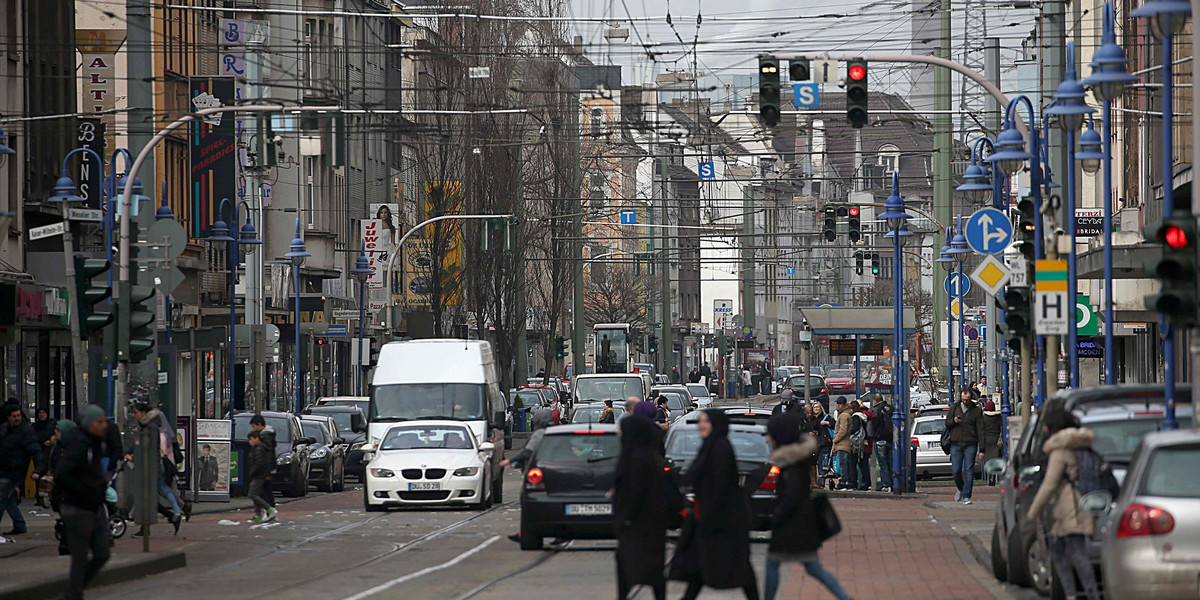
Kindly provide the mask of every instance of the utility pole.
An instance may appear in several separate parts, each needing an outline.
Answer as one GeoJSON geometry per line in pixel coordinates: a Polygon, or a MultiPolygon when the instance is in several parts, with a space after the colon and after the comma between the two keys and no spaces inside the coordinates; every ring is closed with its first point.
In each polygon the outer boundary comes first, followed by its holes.
{"type": "MultiPolygon", "coordinates": [[[[989,389],[999,389],[1002,384],[999,374],[999,360],[996,328],[997,310],[994,296],[985,294],[985,331],[984,342],[985,374],[989,383],[989,389]]],[[[984,43],[985,76],[999,88],[1000,82],[1000,50],[998,38],[987,38],[984,43]]],[[[1000,104],[990,96],[985,96],[987,124],[993,138],[997,135],[1001,127],[1000,104]]],[[[993,197],[993,207],[1003,210],[1007,216],[1007,195],[1003,198],[993,197]]],[[[994,165],[992,169],[999,169],[994,165]]],[[[998,170],[993,172],[999,174],[998,170]]]]}
{"type": "MultiPolygon", "coordinates": [[[[951,223],[953,203],[953,180],[952,161],[953,155],[952,119],[950,114],[952,89],[949,69],[944,68],[934,68],[934,109],[935,150],[933,160],[934,182],[934,218],[940,225],[947,226],[951,223]]],[[[940,0],[940,39],[936,55],[942,59],[949,60],[951,56],[952,28],[950,0],[940,0]]],[[[943,287],[934,283],[933,290],[934,321],[937,325],[947,320],[947,334],[950,338],[949,329],[946,292],[943,287]]],[[[941,337],[940,326],[934,325],[933,330],[935,338],[941,337]]],[[[941,353],[935,353],[935,365],[940,365],[941,353]]],[[[941,342],[936,338],[934,348],[941,348],[941,342]]],[[[947,354],[954,352],[947,342],[947,354]]],[[[954,390],[949,391],[953,399],[954,390]]],[[[947,374],[951,367],[947,366],[947,374]]]]}
{"type": "Polygon", "coordinates": [[[752,185],[745,185],[743,189],[742,217],[743,221],[743,236],[741,244],[742,264],[741,268],[742,276],[742,299],[741,304],[744,330],[748,330],[753,334],[755,323],[755,283],[754,260],[754,228],[755,222],[753,209],[754,205],[753,199],[754,191],[752,185]]]}
{"type": "MultiPolygon", "coordinates": [[[[1200,327],[1191,329],[1189,350],[1191,362],[1191,372],[1193,379],[1200,376],[1200,327]]],[[[1191,131],[1193,157],[1192,162],[1193,166],[1200,163],[1200,128],[1192,126],[1191,131]]],[[[1192,185],[1191,197],[1193,213],[1200,216],[1200,186],[1192,185]]],[[[1192,406],[1200,406],[1200,384],[1193,383],[1192,388],[1192,406]]],[[[1193,50],[1200,42],[1200,33],[1193,20],[1191,38],[1193,50]]],[[[1192,93],[1192,115],[1200,114],[1200,95],[1192,93]]],[[[1200,62],[1192,59],[1192,81],[1198,81],[1200,77],[1200,62]]],[[[1192,16],[1200,15],[1200,0],[1191,0],[1192,10],[1192,16]]],[[[1194,427],[1200,428],[1200,423],[1195,423],[1194,427]]]]}
{"type": "MultiPolygon", "coordinates": [[[[527,327],[528,319],[526,301],[525,236],[521,234],[523,230],[519,225],[513,250],[516,265],[515,282],[515,306],[516,324],[515,367],[517,376],[512,387],[516,387],[526,384],[529,376],[528,361],[528,334],[527,327]]],[[[524,223],[524,201],[522,147],[518,144],[514,150],[517,182],[513,210],[518,224],[524,223]]]]}
{"type": "MultiPolygon", "coordinates": [[[[263,263],[265,251],[246,253],[245,322],[250,326],[251,358],[247,368],[252,372],[245,374],[251,383],[248,387],[255,400],[254,411],[265,405],[263,394],[264,387],[265,339],[262,329],[265,318],[263,303],[263,263]]],[[[263,216],[264,201],[262,193],[263,181],[263,169],[268,166],[267,155],[270,142],[266,137],[265,119],[270,118],[259,113],[255,118],[255,143],[256,157],[251,168],[247,169],[249,175],[247,200],[249,216],[261,239],[268,239],[263,216]]],[[[247,101],[253,103],[264,97],[263,78],[263,50],[268,38],[267,21],[257,21],[251,26],[247,40],[246,65],[247,87],[247,101]]],[[[236,217],[230,228],[238,227],[236,217]]]]}
{"type": "MultiPolygon", "coordinates": [[[[570,242],[573,274],[572,329],[571,355],[574,368],[574,378],[586,372],[585,329],[586,325],[584,304],[583,253],[583,200],[581,192],[577,192],[572,212],[572,237],[574,241],[570,242]]],[[[581,191],[579,159],[572,161],[574,189],[581,191]]]]}
{"type": "Polygon", "coordinates": [[[670,374],[675,362],[673,338],[673,320],[671,314],[671,298],[670,249],[669,238],[670,234],[668,206],[669,189],[668,185],[669,157],[663,154],[656,160],[660,172],[659,191],[658,195],[661,204],[662,232],[662,271],[661,275],[662,295],[661,302],[662,318],[663,364],[664,372],[670,374]]]}

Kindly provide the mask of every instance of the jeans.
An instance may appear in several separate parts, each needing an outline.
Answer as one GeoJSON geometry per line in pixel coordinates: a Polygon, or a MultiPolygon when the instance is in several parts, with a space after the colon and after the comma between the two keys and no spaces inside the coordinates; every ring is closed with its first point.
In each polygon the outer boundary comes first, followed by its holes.
{"type": "MultiPolygon", "coordinates": [[[[839,600],[849,600],[850,596],[843,589],[837,579],[818,562],[803,563],[807,573],[819,581],[839,600]]],[[[780,562],[767,558],[766,563],[765,593],[764,600],[774,600],[779,586],[780,576],[779,570],[780,562]]]]}
{"type": "Polygon", "coordinates": [[[249,481],[247,495],[251,500],[255,508],[256,514],[265,514],[271,506],[263,497],[263,489],[266,484],[265,478],[259,478],[249,481]]]}
{"type": "Polygon", "coordinates": [[[840,475],[840,487],[857,488],[857,460],[852,458],[851,452],[846,451],[837,451],[837,457],[841,471],[840,475]]]}
{"type": "Polygon", "coordinates": [[[1066,597],[1073,597],[1077,595],[1076,576],[1078,576],[1088,600],[1101,598],[1097,588],[1094,571],[1087,553],[1087,537],[1081,534],[1075,534],[1053,539],[1049,548],[1051,561],[1060,580],[1066,597]]]}
{"type": "Polygon", "coordinates": [[[970,499],[973,487],[975,459],[978,453],[976,444],[962,445],[952,443],[950,455],[953,475],[956,487],[961,493],[962,499],[970,499]]]}
{"type": "Polygon", "coordinates": [[[103,509],[91,511],[64,504],[61,511],[67,544],[71,555],[71,562],[69,578],[63,597],[67,600],[82,600],[83,590],[110,558],[107,520],[103,509]]]}
{"type": "Polygon", "coordinates": [[[879,488],[888,487],[893,487],[893,475],[892,471],[893,461],[893,452],[892,445],[887,442],[876,442],[874,446],[874,454],[877,461],[880,480],[879,488]]]}
{"type": "Polygon", "coordinates": [[[15,492],[17,487],[20,483],[18,479],[8,476],[0,477],[0,508],[10,516],[13,522],[13,530],[18,531],[23,531],[27,529],[25,520],[18,507],[15,492]]]}
{"type": "MultiPolygon", "coordinates": [[[[159,468],[159,475],[157,481],[157,490],[160,497],[166,499],[170,505],[172,510],[172,515],[182,514],[182,502],[179,498],[169,482],[165,479],[165,475],[160,461],[159,468]]],[[[130,514],[136,516],[136,503],[131,509],[130,514]]]]}

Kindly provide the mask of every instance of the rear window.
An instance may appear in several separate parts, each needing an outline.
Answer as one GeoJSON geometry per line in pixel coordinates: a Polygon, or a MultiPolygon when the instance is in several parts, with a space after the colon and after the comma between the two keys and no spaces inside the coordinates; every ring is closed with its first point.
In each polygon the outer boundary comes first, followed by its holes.
{"type": "Polygon", "coordinates": [[[916,422],[914,425],[913,435],[941,435],[945,429],[945,420],[940,418],[938,419],[928,420],[916,422]]]}
{"type": "Polygon", "coordinates": [[[632,396],[644,399],[643,389],[641,379],[636,377],[606,377],[604,378],[582,379],[577,380],[575,394],[580,402],[595,402],[607,399],[622,401],[632,396]]]}
{"type": "MultiPolygon", "coordinates": [[[[1108,461],[1123,462],[1129,462],[1136,449],[1147,434],[1161,430],[1162,418],[1146,418],[1140,419],[1087,423],[1083,425],[1096,433],[1096,439],[1092,447],[1108,461]]],[[[1191,416],[1182,416],[1177,419],[1181,429],[1186,429],[1192,426],[1191,416]]]]}
{"type": "Polygon", "coordinates": [[[614,459],[619,456],[621,450],[619,438],[610,432],[601,434],[549,435],[544,437],[536,453],[536,459],[539,464],[568,465],[584,465],[614,459]]]}
{"type": "MultiPolygon", "coordinates": [[[[802,375],[794,376],[789,380],[788,385],[790,387],[803,387],[805,384],[805,380],[806,376],[802,375]]],[[[823,378],[815,375],[808,375],[807,379],[809,387],[819,387],[823,385],[823,378]]]]}
{"type": "MultiPolygon", "coordinates": [[[[585,407],[576,409],[572,415],[572,423],[597,423],[603,411],[603,407],[585,407]]],[[[619,419],[625,412],[622,406],[614,405],[614,415],[615,419],[619,419]]]]}
{"type": "MultiPolygon", "coordinates": [[[[764,433],[749,431],[731,430],[728,437],[738,461],[766,462],[770,454],[770,449],[764,433]]],[[[674,459],[693,459],[698,453],[703,441],[697,428],[690,427],[685,429],[680,429],[671,436],[670,443],[666,450],[666,457],[674,459]]]]}
{"type": "Polygon", "coordinates": [[[708,397],[708,391],[703,384],[689,384],[686,386],[690,393],[691,392],[693,396],[700,397],[708,397]]]}
{"type": "Polygon", "coordinates": [[[1150,457],[1142,483],[1140,494],[1153,496],[1200,499],[1200,445],[1162,447],[1150,457]]]}

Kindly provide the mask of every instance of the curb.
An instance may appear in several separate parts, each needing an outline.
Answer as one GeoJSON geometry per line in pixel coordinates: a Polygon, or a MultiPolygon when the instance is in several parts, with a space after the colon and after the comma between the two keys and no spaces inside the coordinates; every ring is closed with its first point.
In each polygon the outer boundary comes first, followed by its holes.
{"type": "MultiPolygon", "coordinates": [[[[157,553],[114,555],[110,561],[96,576],[89,586],[91,588],[125,582],[185,567],[187,563],[185,553],[181,550],[157,553]]],[[[38,580],[0,587],[0,599],[42,600],[56,598],[64,592],[69,575],[69,558],[61,556],[62,567],[61,574],[38,580]]]]}
{"type": "Polygon", "coordinates": [[[923,492],[911,493],[903,493],[898,495],[891,493],[861,490],[863,491],[837,490],[819,490],[813,489],[812,493],[823,493],[831,498],[864,499],[910,500],[924,499],[928,498],[928,494],[923,492]]]}

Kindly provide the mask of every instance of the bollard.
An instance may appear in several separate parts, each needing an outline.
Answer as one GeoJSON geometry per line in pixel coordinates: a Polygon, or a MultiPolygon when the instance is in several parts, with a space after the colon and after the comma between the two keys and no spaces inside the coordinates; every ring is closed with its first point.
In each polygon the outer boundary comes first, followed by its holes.
{"type": "Polygon", "coordinates": [[[907,491],[910,493],[916,493],[916,476],[917,446],[910,444],[910,448],[908,478],[907,491]]]}

